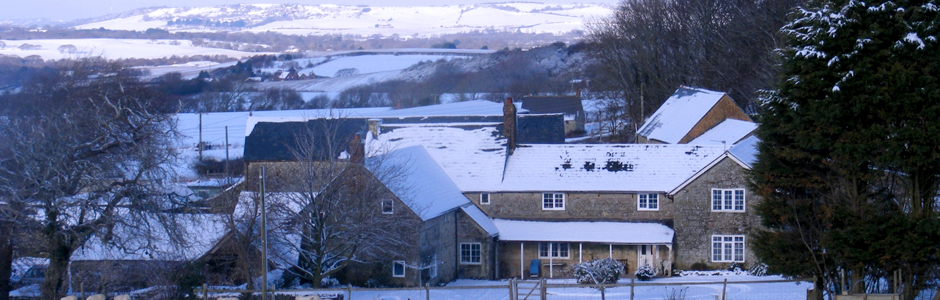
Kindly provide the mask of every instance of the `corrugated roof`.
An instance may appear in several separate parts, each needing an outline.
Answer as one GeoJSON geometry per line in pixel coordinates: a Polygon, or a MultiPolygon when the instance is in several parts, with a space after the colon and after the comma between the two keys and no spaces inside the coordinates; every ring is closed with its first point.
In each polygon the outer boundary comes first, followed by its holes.
{"type": "Polygon", "coordinates": [[[499,241],[527,241],[550,242],[584,242],[618,244],[672,244],[674,233],[673,229],[661,224],[653,223],[607,222],[561,222],[529,221],[494,219],[494,224],[499,229],[499,241]]]}
{"type": "Polygon", "coordinates": [[[671,96],[666,100],[654,114],[649,117],[637,133],[651,140],[657,140],[667,143],[676,144],[710,111],[726,93],[696,88],[681,87],[671,96]]]}
{"type": "Polygon", "coordinates": [[[621,192],[644,191],[668,191],[681,183],[724,152],[723,146],[709,146],[654,144],[569,144],[567,145],[527,145],[520,147],[509,157],[504,178],[497,191],[602,191],[621,192]]]}

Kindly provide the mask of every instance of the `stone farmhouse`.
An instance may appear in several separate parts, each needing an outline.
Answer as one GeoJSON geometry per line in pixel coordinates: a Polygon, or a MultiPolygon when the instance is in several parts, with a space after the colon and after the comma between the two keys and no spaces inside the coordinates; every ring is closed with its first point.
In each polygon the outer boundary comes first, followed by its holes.
{"type": "MultiPolygon", "coordinates": [[[[388,186],[389,197],[375,200],[375,210],[391,209],[396,217],[407,218],[420,224],[403,233],[414,241],[404,255],[386,258],[393,263],[385,271],[395,284],[407,286],[450,281],[457,278],[568,277],[570,267],[581,262],[609,257],[623,262],[628,277],[640,266],[649,265],[665,276],[675,270],[697,268],[721,268],[733,263],[748,265],[757,261],[747,245],[748,233],[761,224],[752,207],[761,200],[749,192],[745,175],[755,157],[757,139],[751,135],[756,126],[724,93],[681,87],[638,131],[642,144],[564,144],[563,115],[519,115],[520,105],[507,98],[499,117],[491,112],[467,115],[410,117],[405,114],[352,120],[335,140],[355,140],[340,153],[363,153],[365,162],[386,155],[408,161],[407,190],[388,186]]],[[[292,141],[286,129],[305,123],[256,121],[246,140],[245,160],[250,174],[254,164],[290,163],[290,158],[283,155],[292,141]]]]}

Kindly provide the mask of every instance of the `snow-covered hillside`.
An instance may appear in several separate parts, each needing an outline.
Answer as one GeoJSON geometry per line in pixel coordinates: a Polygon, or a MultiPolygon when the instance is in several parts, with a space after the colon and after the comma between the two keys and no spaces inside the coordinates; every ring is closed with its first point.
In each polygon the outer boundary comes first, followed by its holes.
{"type": "Polygon", "coordinates": [[[206,47],[195,47],[190,40],[156,40],[134,39],[52,39],[36,40],[0,40],[4,46],[0,47],[0,55],[12,55],[23,57],[37,55],[46,60],[54,59],[75,58],[94,56],[100,56],[110,59],[138,58],[151,59],[175,56],[186,56],[203,55],[207,56],[220,55],[236,58],[243,58],[266,53],[238,51],[206,47]]]}
{"type": "Polygon", "coordinates": [[[390,36],[396,34],[403,38],[422,37],[476,31],[489,31],[563,34],[574,30],[583,30],[585,21],[611,14],[613,6],[605,4],[546,4],[526,2],[522,3],[490,3],[480,4],[412,7],[333,5],[269,4],[246,4],[205,7],[141,9],[128,13],[101,18],[74,27],[81,29],[107,29],[144,31],[151,28],[165,29],[173,32],[184,31],[222,31],[273,32],[295,35],[350,34],[366,36],[377,35],[390,36]]]}

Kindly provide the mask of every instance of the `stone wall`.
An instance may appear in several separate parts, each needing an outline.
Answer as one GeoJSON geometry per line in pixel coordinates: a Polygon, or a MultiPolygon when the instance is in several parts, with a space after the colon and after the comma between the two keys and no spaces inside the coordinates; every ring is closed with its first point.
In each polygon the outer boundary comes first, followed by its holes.
{"type": "Polygon", "coordinates": [[[603,221],[652,222],[670,225],[673,217],[673,201],[662,194],[659,195],[659,211],[637,211],[636,193],[565,193],[565,210],[542,210],[542,193],[490,193],[490,204],[480,204],[480,193],[464,193],[468,198],[477,205],[491,218],[526,220],[568,221],[603,221]]]}
{"type": "Polygon", "coordinates": [[[495,261],[496,259],[496,246],[495,237],[491,237],[468,216],[461,210],[457,215],[457,252],[454,259],[458,262],[457,269],[457,278],[486,279],[496,279],[495,261]],[[459,247],[461,243],[481,243],[481,260],[479,264],[459,263],[460,258],[459,247]]]}
{"type": "Polygon", "coordinates": [[[704,174],[685,187],[674,196],[675,202],[675,247],[676,269],[690,269],[694,263],[701,263],[710,268],[725,268],[729,263],[722,263],[712,262],[711,255],[711,236],[716,235],[745,235],[745,258],[744,265],[749,265],[756,262],[756,257],[747,244],[749,237],[746,237],[755,229],[760,228],[760,219],[753,208],[761,200],[747,189],[746,169],[730,158],[725,158],[704,174]],[[712,212],[711,207],[711,192],[712,188],[745,188],[745,212],[712,212]]]}

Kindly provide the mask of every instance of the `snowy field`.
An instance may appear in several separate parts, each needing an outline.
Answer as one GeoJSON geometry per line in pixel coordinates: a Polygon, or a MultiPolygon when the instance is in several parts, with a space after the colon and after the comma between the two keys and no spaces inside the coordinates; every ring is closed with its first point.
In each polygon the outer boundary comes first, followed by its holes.
{"type": "Polygon", "coordinates": [[[0,55],[15,55],[21,57],[37,55],[46,60],[54,59],[75,58],[94,56],[100,56],[110,59],[140,58],[147,59],[154,59],[175,56],[212,55],[222,55],[237,58],[243,58],[266,53],[247,52],[215,48],[193,46],[190,40],[158,40],[136,39],[38,39],[36,40],[0,40],[6,46],[0,47],[0,55]],[[75,46],[75,52],[59,48],[68,45],[75,46]]]}
{"type": "Polygon", "coordinates": [[[117,18],[79,25],[77,29],[105,29],[144,31],[150,28],[162,28],[172,32],[187,31],[213,31],[217,30],[257,32],[274,32],[291,35],[349,34],[364,36],[378,35],[389,36],[396,34],[404,38],[420,38],[478,30],[519,31],[530,33],[562,33],[584,29],[584,23],[594,18],[607,16],[612,13],[612,6],[599,4],[547,4],[527,2],[523,3],[489,3],[469,5],[419,6],[407,7],[385,6],[321,5],[283,5],[257,4],[226,6],[179,8],[159,8],[117,18]],[[168,26],[168,22],[179,19],[200,19],[198,18],[234,22],[244,22],[247,27],[220,28],[185,26],[168,26]],[[280,19],[272,22],[265,20],[280,19]]]}

